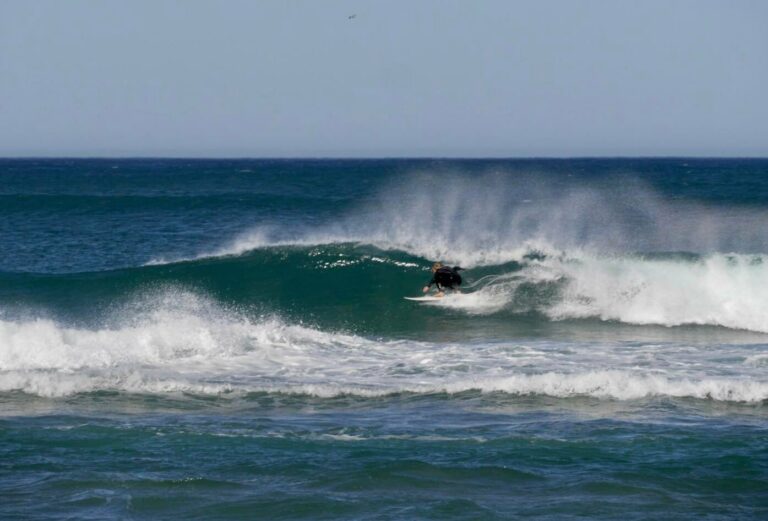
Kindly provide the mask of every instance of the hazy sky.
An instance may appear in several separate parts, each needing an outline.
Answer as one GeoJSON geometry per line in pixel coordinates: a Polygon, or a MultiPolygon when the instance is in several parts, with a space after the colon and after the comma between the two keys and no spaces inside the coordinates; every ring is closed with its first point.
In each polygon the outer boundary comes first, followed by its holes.
{"type": "Polygon", "coordinates": [[[455,1],[441,0],[375,1],[194,1],[90,1],[0,0],[0,155],[241,156],[401,156],[768,155],[768,1],[646,0],[455,1]]]}

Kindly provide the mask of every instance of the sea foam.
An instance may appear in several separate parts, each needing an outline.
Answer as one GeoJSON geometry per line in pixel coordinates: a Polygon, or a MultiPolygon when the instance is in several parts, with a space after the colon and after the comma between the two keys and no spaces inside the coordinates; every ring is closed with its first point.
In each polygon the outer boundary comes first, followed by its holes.
{"type": "Polygon", "coordinates": [[[552,340],[446,343],[394,340],[385,341],[291,324],[277,317],[253,316],[219,306],[204,297],[179,289],[143,298],[124,307],[122,320],[95,328],[74,327],[51,320],[0,320],[0,391],[19,391],[44,396],[61,396],[103,390],[143,393],[187,392],[213,394],[260,392],[310,394],[323,397],[343,395],[380,396],[395,393],[456,393],[472,390],[518,394],[541,394],[560,397],[583,396],[624,400],[652,397],[689,397],[728,401],[758,402],[768,398],[768,383],[759,357],[763,354],[761,345],[725,345],[715,349],[674,344],[640,344],[565,342],[552,340]]]}

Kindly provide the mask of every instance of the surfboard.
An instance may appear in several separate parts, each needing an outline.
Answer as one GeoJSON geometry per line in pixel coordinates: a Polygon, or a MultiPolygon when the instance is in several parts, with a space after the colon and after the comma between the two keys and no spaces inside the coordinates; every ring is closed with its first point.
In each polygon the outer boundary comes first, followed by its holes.
{"type": "Polygon", "coordinates": [[[430,302],[439,301],[443,299],[443,297],[429,296],[421,296],[417,297],[404,297],[404,299],[412,301],[423,302],[430,302]]]}

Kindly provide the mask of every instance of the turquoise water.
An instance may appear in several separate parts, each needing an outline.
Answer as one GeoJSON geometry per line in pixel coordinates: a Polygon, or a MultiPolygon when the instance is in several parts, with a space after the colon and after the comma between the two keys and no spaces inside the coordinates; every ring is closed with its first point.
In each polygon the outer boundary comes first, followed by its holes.
{"type": "Polygon", "coordinates": [[[204,160],[1,160],[0,176],[0,516],[4,519],[241,519],[764,519],[768,514],[768,268],[768,160],[656,160],[384,161],[204,160]],[[465,267],[465,290],[436,304],[416,304],[401,297],[419,294],[435,259],[465,267]]]}

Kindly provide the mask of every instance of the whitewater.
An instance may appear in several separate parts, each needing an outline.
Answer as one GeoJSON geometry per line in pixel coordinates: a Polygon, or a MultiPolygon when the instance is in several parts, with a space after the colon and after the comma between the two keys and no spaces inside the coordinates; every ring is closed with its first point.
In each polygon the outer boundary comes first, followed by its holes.
{"type": "Polygon", "coordinates": [[[440,343],[395,340],[383,341],[286,324],[274,316],[253,320],[234,311],[221,309],[207,299],[188,293],[173,292],[142,299],[142,313],[134,317],[123,312],[123,325],[93,330],[66,327],[51,320],[38,319],[26,322],[0,321],[0,392],[17,390],[52,397],[99,390],[134,392],[192,392],[208,394],[266,392],[309,394],[324,397],[342,395],[380,396],[397,393],[458,393],[471,390],[517,394],[541,394],[562,397],[581,395],[626,400],[660,396],[751,402],[768,400],[768,355],[750,345],[735,345],[715,350],[676,344],[613,344],[543,341],[440,343]]]}

